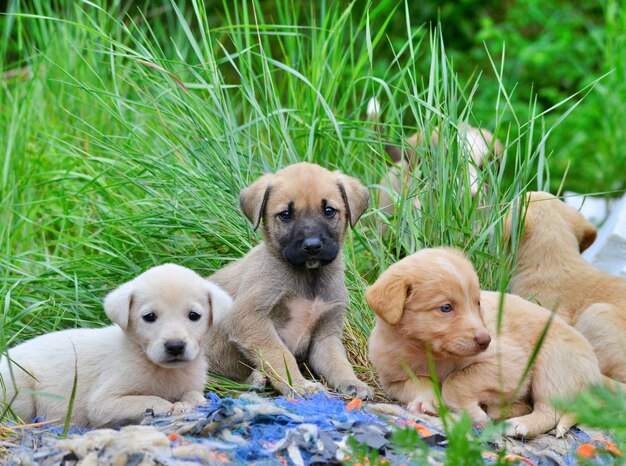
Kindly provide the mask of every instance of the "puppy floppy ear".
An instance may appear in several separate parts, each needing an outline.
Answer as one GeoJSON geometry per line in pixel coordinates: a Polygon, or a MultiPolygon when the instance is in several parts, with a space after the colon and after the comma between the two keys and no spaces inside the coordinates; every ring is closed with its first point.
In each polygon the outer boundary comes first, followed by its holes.
{"type": "Polygon", "coordinates": [[[577,236],[579,244],[579,249],[580,253],[584,252],[588,248],[595,242],[597,235],[597,228],[585,219],[581,229],[578,233],[577,236]]]}
{"type": "Polygon", "coordinates": [[[597,236],[597,228],[583,217],[581,213],[568,205],[568,220],[572,226],[573,232],[577,239],[580,253],[584,252],[587,248],[593,244],[597,236]]]}
{"type": "Polygon", "coordinates": [[[228,293],[215,283],[207,280],[206,282],[206,286],[209,292],[209,302],[211,314],[209,321],[209,325],[212,325],[222,320],[230,311],[233,305],[233,299],[228,293]]]}
{"type": "Polygon", "coordinates": [[[120,326],[124,331],[127,329],[129,321],[129,314],[133,301],[133,293],[135,289],[135,284],[133,280],[122,285],[105,296],[104,303],[104,309],[106,314],[112,322],[120,326]]]}
{"type": "Polygon", "coordinates": [[[355,226],[361,216],[368,207],[370,198],[369,191],[366,187],[362,185],[360,181],[356,179],[339,173],[338,176],[338,186],[340,191],[346,208],[348,221],[351,227],[355,226]]]}
{"type": "Polygon", "coordinates": [[[398,323],[402,316],[407,295],[409,290],[409,286],[403,275],[395,272],[392,267],[383,273],[374,284],[367,288],[365,293],[365,297],[370,307],[376,315],[389,324],[394,325],[398,323]]]}
{"type": "Polygon", "coordinates": [[[240,192],[239,203],[243,212],[252,223],[255,231],[258,228],[265,209],[266,204],[269,197],[271,186],[272,174],[265,174],[240,192]]]}

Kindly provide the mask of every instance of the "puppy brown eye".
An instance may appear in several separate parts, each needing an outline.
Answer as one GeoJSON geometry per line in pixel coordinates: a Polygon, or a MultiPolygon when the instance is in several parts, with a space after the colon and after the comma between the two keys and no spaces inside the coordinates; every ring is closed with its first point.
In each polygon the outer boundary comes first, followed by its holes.
{"type": "Polygon", "coordinates": [[[451,312],[453,309],[452,305],[448,303],[446,304],[445,304],[439,308],[440,311],[446,313],[451,312]]]}
{"type": "Polygon", "coordinates": [[[153,311],[142,316],[143,320],[146,322],[151,323],[156,321],[157,319],[157,317],[155,313],[153,311]]]}
{"type": "Polygon", "coordinates": [[[334,217],[337,211],[337,210],[331,207],[326,207],[324,210],[324,214],[326,218],[330,218],[329,219],[334,217]]]}
{"type": "Polygon", "coordinates": [[[281,212],[277,215],[279,219],[285,222],[289,221],[292,217],[292,213],[288,210],[284,210],[286,211],[281,212]]]}
{"type": "Polygon", "coordinates": [[[198,313],[194,311],[190,311],[188,316],[191,321],[196,321],[200,319],[201,317],[202,316],[198,313]]]}

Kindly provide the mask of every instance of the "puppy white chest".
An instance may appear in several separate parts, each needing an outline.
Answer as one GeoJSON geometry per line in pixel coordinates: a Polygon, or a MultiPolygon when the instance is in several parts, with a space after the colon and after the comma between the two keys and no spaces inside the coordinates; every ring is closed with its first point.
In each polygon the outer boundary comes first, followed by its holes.
{"type": "Polygon", "coordinates": [[[312,335],[318,322],[332,307],[330,303],[316,299],[314,300],[308,300],[300,298],[296,298],[287,302],[286,306],[289,316],[285,323],[279,326],[277,330],[280,337],[288,348],[294,355],[307,349],[312,335]]]}

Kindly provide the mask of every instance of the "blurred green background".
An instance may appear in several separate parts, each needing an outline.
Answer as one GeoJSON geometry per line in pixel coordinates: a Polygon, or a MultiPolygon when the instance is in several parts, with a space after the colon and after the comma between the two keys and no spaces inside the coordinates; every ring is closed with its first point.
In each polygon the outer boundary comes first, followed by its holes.
{"type": "MultiPolygon", "coordinates": [[[[497,98],[499,79],[489,61],[494,60],[498,68],[503,60],[502,85],[507,89],[517,120],[524,121],[530,116],[529,95],[536,94],[536,114],[548,110],[573,95],[572,104],[585,97],[575,110],[551,134],[546,145],[546,154],[549,158],[551,192],[556,192],[559,188],[584,193],[606,193],[609,197],[622,195],[626,182],[626,1],[603,1],[522,0],[490,1],[470,0],[448,1],[425,1],[381,2],[371,8],[397,12],[387,28],[387,38],[376,51],[373,74],[382,78],[388,75],[394,56],[407,39],[405,10],[414,26],[425,25],[420,34],[427,36],[430,27],[441,24],[446,53],[452,61],[460,82],[471,82],[479,78],[478,89],[473,99],[473,112],[477,122],[492,130],[494,125],[493,103],[497,98]]],[[[426,80],[430,64],[428,56],[415,64],[426,80]]],[[[550,127],[559,119],[562,112],[546,115],[545,127],[550,127]]],[[[275,2],[263,1],[264,13],[270,15],[275,2]]],[[[507,125],[514,118],[511,111],[501,120],[507,125]]],[[[354,9],[365,8],[366,2],[357,2],[354,9]]],[[[303,14],[303,24],[310,20],[310,15],[303,14]]]]}
{"type": "MultiPolygon", "coordinates": [[[[504,114],[502,121],[506,126],[514,119],[524,122],[532,112],[542,113],[572,96],[571,105],[583,99],[574,111],[550,135],[545,148],[549,161],[551,191],[562,189],[585,193],[603,193],[609,196],[620,196],[626,185],[626,1],[612,0],[599,1],[525,0],[486,1],[474,0],[442,1],[423,0],[403,2],[389,1],[369,2],[356,0],[352,8],[353,28],[359,28],[359,20],[369,8],[372,33],[395,11],[385,29],[385,37],[374,51],[372,74],[383,79],[393,72],[394,59],[407,40],[406,15],[410,17],[412,32],[426,40],[432,27],[441,24],[446,54],[452,61],[460,83],[472,83],[479,79],[478,89],[473,98],[474,119],[492,131],[496,117],[493,112],[499,85],[510,91],[509,98],[514,111],[504,114]],[[492,66],[492,59],[498,69],[503,61],[501,84],[492,66]],[[537,97],[534,110],[528,105],[531,94],[537,97]]],[[[290,1],[290,6],[299,26],[316,26],[316,18],[325,17],[326,2],[290,1]]],[[[149,2],[150,8],[145,9],[146,2],[114,2],[112,9],[148,11],[154,21],[168,21],[169,2],[149,2]]],[[[204,2],[209,13],[207,20],[210,27],[218,28],[227,21],[225,3],[218,1],[204,2]]],[[[265,22],[279,24],[284,6],[274,0],[257,1],[265,22]]],[[[427,80],[430,63],[424,47],[421,60],[416,61],[415,67],[427,80]]],[[[561,117],[562,111],[546,115],[545,126],[550,127],[561,117]]],[[[190,11],[191,4],[177,1],[183,11],[190,11]]],[[[405,122],[408,127],[416,124],[408,114],[405,122]]]]}
{"type": "MultiPolygon", "coordinates": [[[[532,111],[540,114],[572,96],[571,105],[584,98],[575,110],[551,134],[545,149],[549,160],[551,191],[562,188],[583,193],[603,193],[617,197],[626,185],[626,79],[626,1],[613,0],[597,1],[524,0],[490,1],[469,0],[449,1],[381,1],[372,3],[356,0],[352,6],[353,29],[358,29],[360,19],[369,9],[372,33],[395,11],[385,29],[385,37],[374,50],[372,75],[383,78],[393,72],[396,55],[406,42],[407,34],[406,14],[410,17],[412,32],[426,39],[431,28],[441,23],[445,49],[461,83],[472,83],[479,79],[478,89],[473,98],[474,119],[492,130],[496,117],[493,113],[499,82],[490,60],[499,68],[502,61],[502,86],[510,91],[510,103],[515,111],[502,115],[505,126],[513,119],[524,121],[532,111]],[[537,97],[532,110],[528,100],[531,95],[537,97]]],[[[115,1],[103,3],[113,16],[134,15],[143,12],[157,34],[169,34],[177,27],[170,2],[115,1]]],[[[324,18],[327,2],[261,0],[256,3],[265,22],[278,24],[287,7],[299,26],[316,26],[316,19],[324,18]]],[[[6,0],[0,3],[0,11],[56,11],[62,16],[68,2],[20,2],[6,0]]],[[[21,61],[22,39],[16,31],[3,28],[7,46],[0,50],[6,68],[13,68],[21,61]]],[[[229,22],[226,14],[232,2],[204,1],[207,14],[206,23],[219,38],[219,26],[229,22]]],[[[189,19],[189,25],[193,32],[198,26],[191,1],[175,2],[189,19]]],[[[430,64],[424,47],[422,60],[416,60],[415,67],[427,79],[430,64]]],[[[550,128],[563,112],[557,112],[546,116],[545,126],[550,128]]],[[[409,127],[415,124],[407,114],[405,123],[409,127]]],[[[166,43],[171,37],[156,37],[166,43]]],[[[220,33],[225,38],[229,31],[220,33]]]]}

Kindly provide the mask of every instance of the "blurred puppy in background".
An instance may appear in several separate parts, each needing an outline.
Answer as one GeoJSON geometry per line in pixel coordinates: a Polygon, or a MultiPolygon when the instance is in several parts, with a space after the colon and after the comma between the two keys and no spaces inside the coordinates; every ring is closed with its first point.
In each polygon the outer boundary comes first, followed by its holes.
{"type": "Polygon", "coordinates": [[[209,344],[209,328],[232,306],[232,300],[226,292],[189,269],[172,264],[165,264],[150,269],[108,294],[104,301],[105,313],[117,325],[96,329],[74,329],[55,332],[37,337],[13,348],[0,358],[0,374],[3,387],[3,400],[19,418],[29,423],[35,416],[42,416],[49,420],[64,419],[68,411],[75,378],[76,389],[71,416],[72,423],[89,427],[117,426],[140,421],[148,409],[157,414],[175,414],[185,412],[204,402],[204,385],[207,379],[207,365],[203,351],[209,344]]]}
{"type": "MultiPolygon", "coordinates": [[[[527,207],[518,255],[518,261],[512,282],[512,292],[523,297],[529,297],[546,307],[556,312],[570,324],[576,327],[591,343],[600,362],[602,373],[611,378],[626,382],[626,279],[598,270],[582,258],[581,253],[595,241],[597,229],[576,210],[549,193],[533,192],[527,194],[527,207]]],[[[506,225],[510,235],[511,223],[510,216],[506,225]]]]}
{"type": "Polygon", "coordinates": [[[591,346],[582,335],[548,310],[513,295],[481,291],[477,274],[471,264],[460,251],[447,248],[422,249],[387,269],[366,292],[366,299],[377,316],[377,322],[370,338],[370,357],[388,396],[408,404],[409,410],[433,415],[437,414],[437,399],[428,364],[428,352],[432,355],[435,372],[442,389],[442,397],[446,406],[455,412],[466,410],[475,424],[482,425],[490,419],[508,419],[507,435],[533,437],[556,428],[560,437],[576,422],[571,415],[562,413],[552,406],[552,400],[572,396],[592,384],[602,382],[613,383],[602,377],[597,359],[591,346]],[[529,373],[525,378],[525,369],[547,325],[549,329],[529,373]],[[496,328],[500,306],[502,306],[502,324],[500,334],[496,328]]]}
{"type": "MultiPolygon", "coordinates": [[[[429,141],[420,131],[415,133],[405,141],[406,148],[399,147],[387,144],[385,150],[394,164],[380,182],[379,197],[379,209],[388,217],[392,217],[396,212],[394,199],[400,197],[404,199],[412,197],[414,206],[418,209],[422,206],[414,188],[410,189],[414,179],[419,179],[419,166],[425,154],[432,148],[436,151],[440,143],[440,129],[436,126],[430,135],[429,141]]],[[[475,197],[480,188],[479,183],[478,170],[482,169],[489,161],[499,161],[503,152],[502,143],[489,131],[483,128],[475,128],[466,123],[461,123],[458,127],[457,140],[463,156],[467,157],[467,166],[471,196],[475,197]]],[[[379,122],[380,106],[376,98],[372,98],[368,105],[367,115],[369,120],[373,122],[379,122]]],[[[386,222],[378,216],[378,229],[383,235],[387,230],[386,222]]],[[[448,148],[444,146],[443,150],[447,152],[448,148]]]]}

